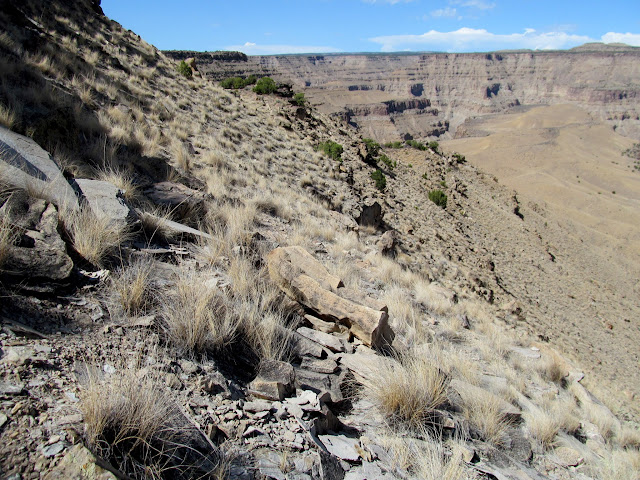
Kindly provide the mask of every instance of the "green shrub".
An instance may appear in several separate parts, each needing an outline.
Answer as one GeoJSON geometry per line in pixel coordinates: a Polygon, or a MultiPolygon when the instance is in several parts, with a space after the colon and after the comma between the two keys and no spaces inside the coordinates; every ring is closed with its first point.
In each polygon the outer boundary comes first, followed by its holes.
{"type": "Polygon", "coordinates": [[[293,95],[293,102],[297,105],[303,107],[306,103],[306,99],[304,93],[300,92],[293,95]]]}
{"type": "Polygon", "coordinates": [[[386,178],[383,172],[379,169],[377,169],[377,170],[371,173],[371,177],[375,182],[376,188],[381,191],[384,191],[386,188],[386,178]]]}
{"type": "Polygon", "coordinates": [[[453,153],[452,157],[456,160],[457,163],[461,164],[466,162],[466,158],[464,155],[457,153],[453,153]]]}
{"type": "Polygon", "coordinates": [[[447,195],[442,191],[437,189],[435,190],[429,191],[428,196],[429,200],[430,200],[438,206],[442,208],[446,208],[447,202],[447,195]]]}
{"type": "Polygon", "coordinates": [[[403,147],[403,143],[400,141],[397,141],[393,142],[389,142],[383,145],[387,148],[399,149],[403,147]]]}
{"type": "Polygon", "coordinates": [[[406,144],[413,148],[423,151],[427,150],[428,147],[427,147],[423,144],[420,142],[413,140],[408,140],[407,139],[406,144]]]}
{"type": "Polygon", "coordinates": [[[425,172],[422,176],[423,179],[428,180],[428,174],[425,172]]]}
{"type": "Polygon", "coordinates": [[[447,188],[447,185],[445,180],[441,180],[440,182],[440,186],[444,187],[442,188],[447,188]]]}
{"type": "Polygon", "coordinates": [[[439,143],[436,141],[432,141],[428,143],[428,148],[437,153],[438,151],[439,143]]]}
{"type": "Polygon", "coordinates": [[[319,144],[316,148],[317,151],[321,151],[331,158],[335,160],[342,161],[341,156],[343,152],[343,146],[333,141],[327,141],[319,144]]]}
{"type": "Polygon", "coordinates": [[[263,77],[257,80],[255,87],[253,89],[254,92],[260,94],[269,94],[273,93],[277,90],[277,86],[274,80],[269,77],[263,77]]]}
{"type": "Polygon", "coordinates": [[[227,89],[241,89],[249,85],[255,84],[257,79],[256,79],[255,75],[251,75],[251,76],[245,79],[241,77],[231,77],[224,79],[220,82],[220,87],[227,89]]]}
{"type": "Polygon", "coordinates": [[[377,157],[380,151],[380,145],[372,139],[368,138],[364,138],[363,141],[365,144],[367,151],[367,152],[370,156],[374,158],[377,157]]]}
{"type": "Polygon", "coordinates": [[[386,165],[389,169],[389,170],[393,170],[397,165],[397,163],[395,160],[391,160],[389,157],[384,154],[382,154],[379,158],[380,161],[386,165]]]}
{"type": "Polygon", "coordinates": [[[191,78],[193,73],[191,68],[183,59],[178,66],[177,68],[178,72],[186,78],[191,78]]]}

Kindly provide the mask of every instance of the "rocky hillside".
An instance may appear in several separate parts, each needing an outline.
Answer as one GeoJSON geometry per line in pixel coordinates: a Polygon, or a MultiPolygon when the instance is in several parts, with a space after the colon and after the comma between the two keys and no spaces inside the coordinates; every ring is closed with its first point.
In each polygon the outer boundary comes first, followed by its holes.
{"type": "Polygon", "coordinates": [[[338,120],[282,95],[257,95],[249,87],[229,93],[191,67],[178,72],[178,63],[103,15],[97,1],[0,2],[0,257],[0,476],[6,479],[59,478],[426,479],[636,479],[640,463],[638,419],[637,310],[632,295],[591,281],[599,265],[582,265],[581,244],[541,206],[521,202],[516,195],[457,156],[418,144],[393,150],[362,139],[338,120]]]}
{"type": "Polygon", "coordinates": [[[166,52],[174,58],[196,57],[205,73],[217,81],[227,76],[270,75],[282,81],[290,81],[307,96],[320,111],[337,116],[359,129],[362,134],[384,143],[409,138],[424,139],[432,137],[451,138],[466,132],[456,130],[468,118],[489,113],[498,113],[519,105],[544,105],[562,103],[573,103],[591,112],[624,135],[640,140],[640,49],[620,45],[607,48],[587,45],[570,51],[552,52],[517,51],[480,54],[376,54],[259,56],[224,58],[193,52],[166,52]]]}

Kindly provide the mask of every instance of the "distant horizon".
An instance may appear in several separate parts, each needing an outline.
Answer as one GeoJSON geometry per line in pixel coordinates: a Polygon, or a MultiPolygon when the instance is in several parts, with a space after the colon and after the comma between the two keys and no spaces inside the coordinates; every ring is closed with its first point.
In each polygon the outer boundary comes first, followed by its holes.
{"type": "Polygon", "coordinates": [[[360,52],[383,53],[413,52],[474,53],[508,50],[565,50],[587,43],[622,43],[640,47],[640,5],[637,0],[612,0],[605,2],[598,0],[522,0],[518,1],[494,0],[308,0],[302,2],[275,0],[268,2],[249,0],[241,4],[206,0],[184,0],[179,5],[169,0],[101,0],[105,14],[162,50],[225,51],[240,51],[248,55],[316,54],[360,52]]]}
{"type": "Polygon", "coordinates": [[[200,53],[241,53],[250,56],[304,56],[311,55],[334,56],[363,55],[378,55],[382,56],[393,55],[404,55],[409,56],[413,55],[436,54],[469,54],[508,53],[546,53],[567,52],[591,45],[607,47],[612,51],[616,51],[616,48],[624,49],[637,50],[640,52],[640,46],[636,46],[617,42],[612,43],[594,42],[587,42],[587,43],[573,47],[561,49],[537,50],[523,48],[519,49],[488,50],[482,51],[455,52],[439,51],[393,51],[387,52],[373,51],[317,52],[284,53],[264,54],[246,54],[239,50],[202,50],[180,49],[166,49],[161,51],[170,52],[178,52],[180,51],[200,53]]]}

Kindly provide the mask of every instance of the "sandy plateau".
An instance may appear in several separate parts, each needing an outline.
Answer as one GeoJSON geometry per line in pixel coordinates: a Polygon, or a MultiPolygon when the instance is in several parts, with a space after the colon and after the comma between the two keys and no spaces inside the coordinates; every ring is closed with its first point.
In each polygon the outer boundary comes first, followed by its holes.
{"type": "MultiPolygon", "coordinates": [[[[556,105],[521,109],[514,113],[494,115],[468,120],[459,130],[459,138],[441,143],[445,149],[462,152],[473,165],[495,176],[500,183],[515,190],[522,201],[541,206],[548,212],[549,223],[554,222],[572,237],[570,243],[581,245],[582,251],[562,260],[574,263],[583,277],[602,291],[617,291],[621,298],[634,300],[640,293],[640,176],[634,171],[631,159],[620,154],[634,143],[631,139],[617,134],[609,127],[594,119],[587,111],[572,105],[556,105]]],[[[621,373],[626,365],[637,365],[637,357],[623,351],[618,351],[620,344],[603,332],[601,337],[611,358],[618,362],[621,373]]],[[[638,332],[638,320],[634,318],[604,318],[604,322],[617,322],[616,326],[632,332],[638,332]]],[[[564,348],[574,350],[573,337],[564,335],[564,348]]],[[[553,330],[564,330],[564,325],[548,326],[553,330]]],[[[570,239],[556,238],[557,242],[568,242],[570,239]]],[[[594,300],[584,297],[585,304],[594,300]]],[[[593,332],[597,342],[599,332],[593,332]]]]}

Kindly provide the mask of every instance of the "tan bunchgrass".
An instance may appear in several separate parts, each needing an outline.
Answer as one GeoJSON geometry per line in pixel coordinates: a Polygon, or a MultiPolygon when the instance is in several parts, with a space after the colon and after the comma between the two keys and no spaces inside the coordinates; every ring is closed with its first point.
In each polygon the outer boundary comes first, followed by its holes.
{"type": "Polygon", "coordinates": [[[479,476],[471,469],[466,467],[462,458],[460,445],[454,442],[449,442],[445,445],[427,435],[422,439],[413,438],[406,436],[382,436],[378,439],[389,453],[393,467],[409,472],[412,478],[418,478],[426,480],[475,480],[479,476]],[[445,454],[445,449],[450,450],[450,454],[445,454]]]}
{"type": "Polygon", "coordinates": [[[146,313],[152,302],[151,287],[151,281],[153,269],[153,264],[151,260],[147,259],[137,259],[130,264],[122,267],[118,270],[110,277],[111,297],[114,301],[126,315],[132,316],[146,313]]]}
{"type": "Polygon", "coordinates": [[[171,211],[167,208],[155,207],[148,211],[142,211],[139,215],[143,231],[146,237],[147,242],[150,243],[157,241],[169,243],[175,240],[177,236],[177,232],[170,227],[169,221],[171,221],[171,211]]]}
{"type": "Polygon", "coordinates": [[[0,103],[0,124],[8,129],[13,129],[16,125],[18,121],[18,116],[13,108],[0,103]]]}
{"type": "Polygon", "coordinates": [[[131,368],[121,367],[117,373],[103,378],[95,378],[90,375],[81,394],[80,408],[84,417],[86,441],[95,453],[111,462],[120,470],[132,474],[136,478],[164,478],[168,472],[181,478],[192,478],[203,473],[200,467],[207,460],[212,469],[222,464],[221,452],[213,447],[208,453],[198,453],[187,445],[199,434],[189,423],[173,400],[165,393],[157,374],[131,368]],[[191,465],[187,457],[193,454],[198,457],[191,465]]]}
{"type": "Polygon", "coordinates": [[[640,450],[640,430],[639,430],[628,425],[624,425],[626,426],[622,426],[616,436],[617,442],[621,448],[629,449],[633,449],[640,450]]]}
{"type": "Polygon", "coordinates": [[[435,419],[434,410],[444,404],[447,400],[447,394],[448,377],[429,359],[418,356],[407,355],[399,357],[397,361],[389,360],[384,361],[383,368],[376,372],[375,378],[364,379],[362,394],[367,400],[371,402],[392,428],[415,432],[419,432],[433,425],[435,419]]]}
{"type": "Polygon", "coordinates": [[[89,207],[83,207],[75,211],[67,211],[62,218],[65,228],[77,253],[93,265],[100,267],[104,267],[106,261],[115,254],[120,246],[131,237],[128,226],[122,222],[115,222],[103,214],[93,213],[89,207]]]}
{"type": "Polygon", "coordinates": [[[178,275],[174,286],[160,296],[160,308],[167,337],[172,344],[187,355],[199,354],[220,351],[232,343],[236,336],[238,328],[238,319],[229,308],[227,296],[211,282],[212,277],[205,271],[198,272],[192,271],[182,271],[178,275]]]}
{"type": "Polygon", "coordinates": [[[609,480],[640,480],[640,452],[636,450],[621,450],[615,449],[609,451],[599,462],[594,472],[598,478],[609,480]]]}
{"type": "Polygon", "coordinates": [[[113,167],[106,167],[98,172],[98,179],[108,182],[112,184],[122,191],[123,197],[129,202],[133,201],[138,197],[139,193],[137,186],[134,183],[131,174],[113,167]]]}
{"type": "Polygon", "coordinates": [[[505,434],[512,422],[503,414],[502,407],[504,400],[498,396],[478,389],[459,392],[462,399],[462,404],[461,404],[463,416],[478,430],[482,437],[489,443],[493,445],[499,446],[503,444],[505,434]]]}
{"type": "Polygon", "coordinates": [[[566,367],[561,357],[556,353],[550,350],[546,350],[542,360],[539,365],[538,371],[544,378],[554,383],[559,384],[561,383],[567,374],[566,367]]]}
{"type": "Polygon", "coordinates": [[[528,429],[532,435],[540,444],[545,449],[549,449],[554,443],[554,441],[562,425],[562,419],[554,409],[545,406],[545,407],[533,409],[525,412],[523,416],[525,420],[528,429]]]}
{"type": "Polygon", "coordinates": [[[4,212],[0,212],[0,272],[7,259],[10,257],[13,246],[17,237],[16,231],[10,220],[8,213],[3,211],[4,212]]]}

